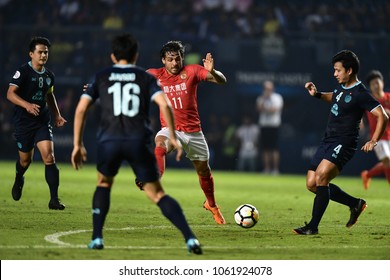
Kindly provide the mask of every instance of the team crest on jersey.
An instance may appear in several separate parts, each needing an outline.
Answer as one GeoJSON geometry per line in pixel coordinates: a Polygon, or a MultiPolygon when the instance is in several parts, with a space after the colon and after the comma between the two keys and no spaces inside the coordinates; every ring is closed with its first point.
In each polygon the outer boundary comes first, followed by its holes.
{"type": "Polygon", "coordinates": [[[13,77],[14,79],[18,79],[20,76],[20,72],[18,71],[16,71],[13,77]]]}
{"type": "Polygon", "coordinates": [[[185,79],[187,78],[187,75],[185,71],[180,74],[180,78],[184,80],[185,79]]]}
{"type": "Polygon", "coordinates": [[[47,85],[50,85],[51,81],[51,78],[49,77],[47,77],[46,80],[47,85]]]}
{"type": "Polygon", "coordinates": [[[347,96],[346,94],[344,101],[345,99],[345,103],[349,103],[352,99],[352,97],[349,93],[347,96]]]}

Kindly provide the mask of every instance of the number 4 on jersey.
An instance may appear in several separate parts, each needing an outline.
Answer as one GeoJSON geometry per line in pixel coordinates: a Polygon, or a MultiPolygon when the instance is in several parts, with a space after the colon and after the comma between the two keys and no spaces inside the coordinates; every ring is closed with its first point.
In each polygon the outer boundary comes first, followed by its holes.
{"type": "Polygon", "coordinates": [[[108,88],[108,93],[113,95],[113,108],[114,116],[124,115],[130,117],[134,117],[139,113],[140,99],[139,95],[140,93],[140,86],[134,83],[127,83],[123,85],[119,82],[115,82],[112,86],[108,88]]]}

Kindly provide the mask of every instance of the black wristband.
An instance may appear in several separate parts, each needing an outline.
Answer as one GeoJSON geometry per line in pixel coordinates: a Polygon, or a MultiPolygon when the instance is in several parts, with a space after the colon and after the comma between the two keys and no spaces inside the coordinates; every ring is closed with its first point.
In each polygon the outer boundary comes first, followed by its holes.
{"type": "Polygon", "coordinates": [[[320,92],[316,92],[314,96],[316,98],[321,99],[322,93],[320,92]]]}

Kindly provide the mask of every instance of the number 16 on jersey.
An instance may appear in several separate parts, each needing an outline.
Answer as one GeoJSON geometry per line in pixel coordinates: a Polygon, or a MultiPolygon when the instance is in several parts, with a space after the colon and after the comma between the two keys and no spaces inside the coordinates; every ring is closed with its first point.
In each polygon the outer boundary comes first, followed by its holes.
{"type": "Polygon", "coordinates": [[[115,82],[112,86],[108,88],[108,93],[113,95],[113,108],[114,116],[124,115],[130,117],[134,117],[139,113],[140,99],[139,95],[140,93],[140,88],[138,84],[132,83],[127,83],[122,85],[120,82],[115,82]]]}

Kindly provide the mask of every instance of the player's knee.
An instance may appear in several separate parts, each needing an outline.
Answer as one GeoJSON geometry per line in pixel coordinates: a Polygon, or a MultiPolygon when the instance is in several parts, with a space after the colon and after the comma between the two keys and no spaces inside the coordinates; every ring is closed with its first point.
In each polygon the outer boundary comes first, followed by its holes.
{"type": "Polygon", "coordinates": [[[54,164],[55,162],[55,158],[54,153],[48,153],[47,155],[43,156],[42,155],[42,159],[45,165],[47,165],[54,164]]]}
{"type": "Polygon", "coordinates": [[[207,177],[211,176],[211,170],[208,164],[207,165],[203,165],[197,166],[196,171],[197,169],[197,174],[201,177],[207,177]]]}
{"type": "Polygon", "coordinates": [[[27,168],[31,163],[32,162],[32,158],[30,157],[25,157],[27,158],[22,158],[19,160],[20,164],[23,168],[27,168]]]}
{"type": "Polygon", "coordinates": [[[317,170],[315,174],[315,180],[316,186],[324,186],[329,184],[329,174],[326,172],[319,170],[317,170]]]}
{"type": "Polygon", "coordinates": [[[385,168],[389,168],[390,166],[390,158],[386,158],[382,160],[382,162],[385,168]]]}

